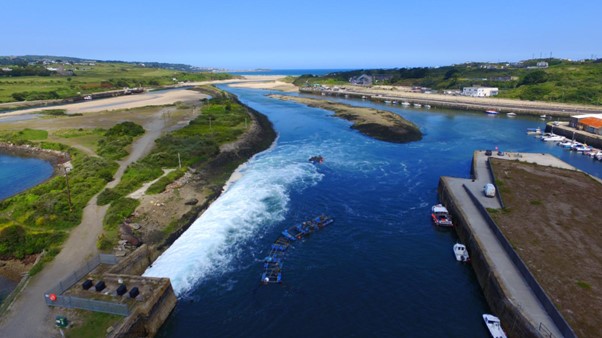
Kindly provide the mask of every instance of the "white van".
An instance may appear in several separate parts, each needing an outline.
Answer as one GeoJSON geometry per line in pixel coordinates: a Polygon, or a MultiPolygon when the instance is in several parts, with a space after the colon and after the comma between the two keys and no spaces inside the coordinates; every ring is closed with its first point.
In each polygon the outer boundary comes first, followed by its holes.
{"type": "Polygon", "coordinates": [[[496,189],[494,185],[490,183],[489,183],[484,186],[484,192],[485,196],[490,197],[495,197],[496,191],[496,189]]]}

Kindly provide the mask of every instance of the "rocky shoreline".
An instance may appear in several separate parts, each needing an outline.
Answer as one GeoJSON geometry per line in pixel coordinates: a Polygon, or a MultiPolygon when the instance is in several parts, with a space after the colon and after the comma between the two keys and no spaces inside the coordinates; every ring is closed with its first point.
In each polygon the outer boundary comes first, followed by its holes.
{"type": "Polygon", "coordinates": [[[0,142],[0,154],[10,155],[20,157],[36,158],[44,160],[50,162],[56,170],[56,168],[59,164],[63,164],[70,161],[70,156],[68,153],[54,150],[40,148],[29,145],[16,145],[16,144],[0,142]]]}

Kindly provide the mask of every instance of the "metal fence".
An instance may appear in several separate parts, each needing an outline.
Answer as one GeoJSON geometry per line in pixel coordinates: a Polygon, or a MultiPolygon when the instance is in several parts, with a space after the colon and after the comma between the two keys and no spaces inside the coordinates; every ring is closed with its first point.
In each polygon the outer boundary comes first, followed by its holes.
{"type": "MultiPolygon", "coordinates": [[[[488,225],[510,258],[532,290],[552,320],[556,325],[564,337],[571,338],[576,338],[577,336],[542,288],[529,270],[524,262],[512,247],[508,240],[501,231],[498,226],[486,210],[466,185],[462,185],[477,208],[488,224],[488,225]]],[[[543,324],[540,327],[541,330],[543,324]]],[[[547,330],[549,330],[543,326],[547,330]]]]}
{"type": "Polygon", "coordinates": [[[117,263],[117,259],[114,255],[106,254],[99,254],[88,261],[81,267],[62,280],[55,286],[47,291],[44,296],[46,304],[52,306],[71,308],[75,308],[126,316],[130,313],[128,306],[125,304],[95,300],[71,296],[63,296],[62,294],[76,283],[101,264],[113,265],[117,263]]]}
{"type": "Polygon", "coordinates": [[[50,299],[50,295],[46,294],[44,298],[47,305],[51,306],[82,309],[91,311],[107,313],[118,315],[127,316],[130,314],[129,308],[126,304],[102,301],[70,296],[64,296],[58,295],[54,301],[50,299]]]}

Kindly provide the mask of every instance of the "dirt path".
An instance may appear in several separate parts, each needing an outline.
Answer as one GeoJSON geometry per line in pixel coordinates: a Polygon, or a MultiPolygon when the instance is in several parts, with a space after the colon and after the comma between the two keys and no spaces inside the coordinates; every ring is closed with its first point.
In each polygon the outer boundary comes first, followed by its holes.
{"type": "MultiPolygon", "coordinates": [[[[12,305],[0,324],[0,337],[22,338],[60,336],[54,325],[54,320],[51,316],[50,308],[45,304],[43,296],[44,292],[64,278],[90,258],[98,253],[96,242],[102,231],[102,221],[107,210],[108,206],[97,206],[95,195],[84,209],[81,224],[72,230],[59,255],[38,274],[32,278],[12,305]]],[[[164,108],[152,116],[144,126],[146,133],[132,144],[129,157],[119,162],[119,167],[113,179],[106,187],[114,187],[120,180],[128,165],[141,158],[151,150],[154,145],[154,141],[160,136],[165,126],[163,115],[168,113],[174,108],[164,108]]]]}

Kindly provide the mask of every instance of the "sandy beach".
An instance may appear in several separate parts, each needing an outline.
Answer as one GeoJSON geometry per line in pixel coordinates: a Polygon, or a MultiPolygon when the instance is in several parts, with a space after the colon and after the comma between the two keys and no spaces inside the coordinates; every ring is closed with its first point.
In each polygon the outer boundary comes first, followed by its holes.
{"type": "Polygon", "coordinates": [[[286,92],[298,92],[298,87],[290,83],[282,81],[283,76],[259,76],[245,76],[245,82],[235,83],[229,85],[233,87],[259,89],[274,90],[286,92]]]}

